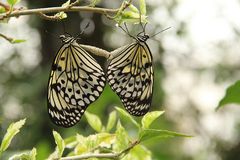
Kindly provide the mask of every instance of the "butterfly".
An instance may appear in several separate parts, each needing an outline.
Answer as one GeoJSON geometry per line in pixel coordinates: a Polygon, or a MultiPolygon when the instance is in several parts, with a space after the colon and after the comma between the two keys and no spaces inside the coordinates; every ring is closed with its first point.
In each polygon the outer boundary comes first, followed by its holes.
{"type": "Polygon", "coordinates": [[[107,80],[110,86],[117,94],[120,98],[126,110],[132,115],[136,116],[140,116],[145,115],[148,111],[151,105],[153,89],[153,82],[154,84],[153,75],[152,54],[149,47],[146,42],[150,37],[145,32],[145,26],[143,26],[143,31],[141,32],[135,37],[129,34],[126,24],[125,23],[126,31],[120,26],[127,34],[135,40],[135,42],[125,46],[119,48],[112,52],[112,57],[110,60],[107,70],[107,80]]]}
{"type": "Polygon", "coordinates": [[[58,51],[53,62],[50,75],[48,86],[48,112],[52,121],[57,125],[64,127],[70,127],[76,124],[84,113],[88,106],[98,98],[101,94],[103,92],[106,81],[105,74],[102,68],[92,56],[76,42],[77,39],[69,35],[61,35],[60,38],[62,40],[63,44],[58,51]]]}

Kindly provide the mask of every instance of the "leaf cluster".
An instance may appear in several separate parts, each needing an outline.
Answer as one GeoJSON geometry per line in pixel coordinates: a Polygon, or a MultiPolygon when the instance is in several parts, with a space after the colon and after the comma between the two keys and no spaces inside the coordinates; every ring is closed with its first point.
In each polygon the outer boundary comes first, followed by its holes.
{"type": "MultiPolygon", "coordinates": [[[[159,117],[165,112],[163,111],[155,111],[147,113],[141,120],[141,122],[139,123],[123,109],[116,107],[116,110],[121,114],[124,119],[128,121],[134,125],[138,134],[137,138],[133,139],[128,132],[118,117],[116,111],[111,112],[109,115],[108,121],[106,125],[103,125],[102,120],[96,115],[88,112],[87,111],[85,115],[88,123],[96,133],[88,136],[84,136],[79,133],[70,137],[64,138],[57,132],[53,130],[53,135],[56,145],[56,147],[52,154],[48,158],[49,160],[60,159],[65,160],[77,158],[78,159],[87,159],[96,160],[100,158],[110,159],[119,158],[126,160],[130,160],[134,159],[139,160],[146,160],[151,159],[151,151],[145,147],[142,143],[143,142],[154,138],[158,140],[165,138],[178,137],[190,137],[190,136],[180,133],[170,131],[166,130],[162,130],[150,128],[151,124],[159,117]]],[[[25,123],[25,119],[14,123],[10,125],[2,141],[0,149],[0,157],[3,152],[8,148],[11,142],[15,135],[19,132],[21,128],[25,123]]],[[[32,150],[19,153],[14,155],[9,158],[12,160],[36,160],[37,151],[34,147],[32,150]]]]}

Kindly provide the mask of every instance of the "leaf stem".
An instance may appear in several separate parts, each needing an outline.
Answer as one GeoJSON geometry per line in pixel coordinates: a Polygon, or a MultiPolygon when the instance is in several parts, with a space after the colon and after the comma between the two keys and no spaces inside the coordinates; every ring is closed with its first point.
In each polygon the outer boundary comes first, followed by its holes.
{"type": "Polygon", "coordinates": [[[0,32],[0,37],[1,37],[10,42],[11,44],[13,40],[13,38],[7,36],[1,33],[0,32]]]}

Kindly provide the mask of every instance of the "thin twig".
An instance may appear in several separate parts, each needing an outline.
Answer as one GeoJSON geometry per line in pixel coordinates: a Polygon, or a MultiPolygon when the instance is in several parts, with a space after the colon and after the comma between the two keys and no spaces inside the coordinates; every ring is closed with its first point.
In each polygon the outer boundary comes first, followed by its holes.
{"type": "Polygon", "coordinates": [[[13,38],[7,36],[1,33],[0,32],[0,37],[1,37],[10,42],[11,44],[13,40],[13,38]]]}
{"type": "Polygon", "coordinates": [[[79,4],[80,4],[80,0],[77,0],[75,1],[68,6],[68,8],[70,8],[79,4]]]}
{"type": "MultiPolygon", "coordinates": [[[[39,15],[41,18],[52,21],[58,21],[62,19],[59,15],[61,13],[65,14],[63,12],[59,12],[59,14],[56,14],[52,16],[44,14],[45,13],[40,12],[39,15]]],[[[69,9],[70,8],[79,4],[80,2],[80,0],[78,0],[74,1],[73,3],[71,3],[67,6],[65,7],[69,9]]]]}
{"type": "Polygon", "coordinates": [[[100,154],[95,153],[83,154],[85,155],[72,156],[60,158],[60,160],[79,160],[93,158],[104,158],[115,159],[121,156],[122,155],[127,153],[133,148],[140,143],[138,142],[140,141],[136,141],[134,142],[126,149],[118,153],[98,153],[100,154]]]}
{"type": "Polygon", "coordinates": [[[116,15],[115,16],[111,16],[106,12],[104,12],[104,14],[107,18],[112,19],[114,19],[116,17],[123,11],[127,8],[128,8],[128,7],[132,2],[132,0],[127,0],[129,1],[124,1],[121,5],[116,13],[116,15]]]}
{"type": "Polygon", "coordinates": [[[128,0],[130,1],[125,1],[124,5],[122,9],[123,10],[125,10],[127,7],[128,9],[128,7],[132,2],[132,0],[128,0]]]}
{"type": "Polygon", "coordinates": [[[40,12],[39,14],[38,12],[39,17],[41,17],[43,19],[51,21],[56,21],[61,20],[59,17],[54,15],[52,16],[47,15],[40,12]]]}

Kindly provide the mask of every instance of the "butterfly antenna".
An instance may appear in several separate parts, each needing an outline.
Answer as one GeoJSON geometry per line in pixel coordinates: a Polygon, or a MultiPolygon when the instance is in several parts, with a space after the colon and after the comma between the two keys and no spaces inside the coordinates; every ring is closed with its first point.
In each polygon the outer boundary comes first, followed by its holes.
{"type": "Polygon", "coordinates": [[[131,36],[131,35],[128,28],[127,24],[124,22],[125,30],[126,28],[126,33],[131,36]]]}
{"type": "Polygon", "coordinates": [[[124,25],[126,29],[126,33],[131,37],[132,37],[132,38],[137,40],[137,38],[130,34],[127,24],[127,23],[124,22],[124,25]]]}
{"type": "Polygon", "coordinates": [[[90,20],[83,29],[80,34],[84,33],[85,30],[89,27],[90,23],[90,20]]]}
{"type": "Polygon", "coordinates": [[[162,30],[150,36],[150,38],[151,38],[157,35],[158,34],[159,34],[171,28],[172,27],[168,27],[168,28],[162,30]]]}
{"type": "Polygon", "coordinates": [[[80,39],[80,34],[81,36],[88,27],[89,27],[90,23],[89,21],[84,28],[82,30],[76,37],[75,39],[80,39]]]}
{"type": "Polygon", "coordinates": [[[142,22],[142,18],[141,11],[139,11],[139,24],[141,25],[142,29],[142,31],[137,34],[140,35],[142,33],[144,33],[145,36],[146,32],[146,27],[147,23],[143,24],[142,22]]]}
{"type": "Polygon", "coordinates": [[[133,34],[132,36],[129,31],[126,23],[124,22],[125,29],[120,25],[117,26],[120,27],[128,36],[132,37],[132,38],[137,40],[135,36],[134,38],[133,34]]]}
{"type": "Polygon", "coordinates": [[[141,26],[144,32],[144,29],[145,31],[143,24],[141,20],[142,18],[141,11],[139,9],[139,23],[141,26]]]}
{"type": "Polygon", "coordinates": [[[143,27],[144,35],[146,33],[146,29],[147,23],[145,23],[143,27]]]}

